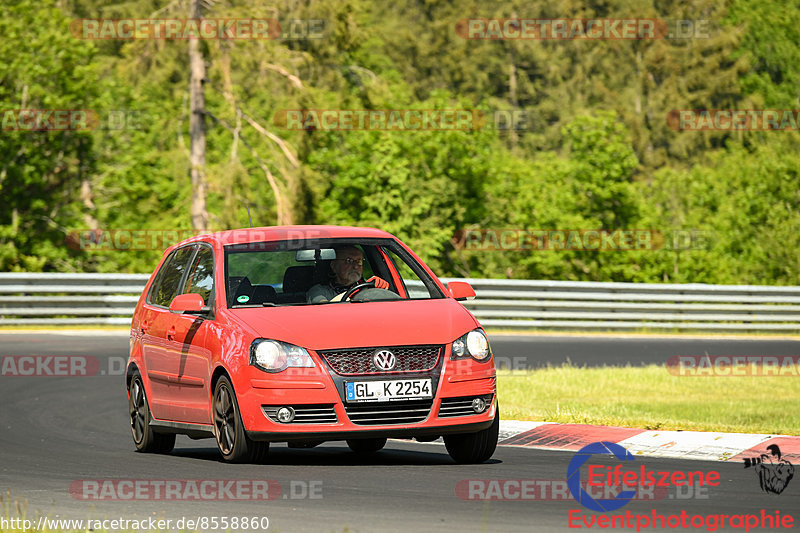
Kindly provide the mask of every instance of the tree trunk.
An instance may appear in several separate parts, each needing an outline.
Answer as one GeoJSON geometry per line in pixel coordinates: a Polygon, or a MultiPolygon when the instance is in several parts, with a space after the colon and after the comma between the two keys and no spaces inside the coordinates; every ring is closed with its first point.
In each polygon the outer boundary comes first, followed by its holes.
{"type": "MultiPolygon", "coordinates": [[[[512,43],[511,48],[509,68],[509,98],[515,113],[518,109],[517,86],[517,78],[516,55],[513,44],[512,43]]],[[[512,151],[515,151],[518,143],[518,137],[516,129],[517,124],[513,121],[509,125],[510,147],[512,151]]]]}
{"type": "Polygon", "coordinates": [[[88,178],[84,178],[81,183],[80,196],[81,201],[85,209],[84,216],[84,222],[87,229],[96,230],[99,228],[99,224],[97,220],[93,215],[95,208],[93,201],[93,195],[90,182],[88,178]]]}
{"type": "MultiPolygon", "coordinates": [[[[191,146],[190,150],[191,182],[192,191],[190,212],[192,221],[192,228],[196,231],[208,231],[208,214],[206,204],[207,186],[205,171],[206,132],[205,121],[205,104],[203,82],[206,76],[205,69],[205,61],[198,38],[190,38],[189,43],[190,77],[190,132],[191,146]]],[[[192,0],[190,12],[190,17],[194,19],[202,18],[201,0],[192,0]]]]}

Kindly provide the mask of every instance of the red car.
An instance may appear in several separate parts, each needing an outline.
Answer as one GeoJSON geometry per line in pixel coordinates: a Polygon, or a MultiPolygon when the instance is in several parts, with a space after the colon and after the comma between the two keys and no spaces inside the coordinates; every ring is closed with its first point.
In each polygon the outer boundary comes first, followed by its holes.
{"type": "Polygon", "coordinates": [[[457,301],[474,297],[474,290],[465,282],[452,281],[445,286],[409,248],[390,234],[378,229],[328,226],[288,226],[228,231],[191,238],[168,248],[140,297],[133,316],[126,378],[132,436],[138,451],[167,453],[174,447],[176,433],[195,438],[215,438],[223,459],[232,462],[257,462],[265,458],[271,442],[286,442],[293,447],[312,447],[325,441],[344,440],[354,452],[369,453],[382,449],[388,437],[429,441],[443,437],[449,455],[459,463],[485,462],[496,449],[499,425],[494,359],[486,335],[477,320],[457,301]]]}

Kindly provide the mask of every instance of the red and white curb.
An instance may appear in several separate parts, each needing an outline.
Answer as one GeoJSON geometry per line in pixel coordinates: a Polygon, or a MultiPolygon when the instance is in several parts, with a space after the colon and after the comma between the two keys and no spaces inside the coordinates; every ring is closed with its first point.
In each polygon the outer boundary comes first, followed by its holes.
{"type": "Polygon", "coordinates": [[[576,451],[593,442],[607,441],[619,444],[635,455],[655,457],[719,461],[736,461],[766,453],[767,445],[778,444],[783,458],[795,464],[800,462],[800,437],[779,435],[684,431],[667,431],[574,424],[561,424],[545,422],[501,421],[499,445],[570,451],[576,451]]]}

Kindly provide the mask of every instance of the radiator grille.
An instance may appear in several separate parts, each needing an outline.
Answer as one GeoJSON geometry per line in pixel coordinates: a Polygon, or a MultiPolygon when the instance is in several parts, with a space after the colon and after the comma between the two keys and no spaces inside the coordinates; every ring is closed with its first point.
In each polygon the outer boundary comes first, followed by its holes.
{"type": "MultiPolygon", "coordinates": [[[[331,424],[339,422],[333,404],[317,404],[313,405],[288,405],[295,410],[295,418],[289,424],[331,424]]],[[[271,421],[278,422],[277,415],[277,410],[286,405],[278,405],[274,406],[268,405],[263,405],[262,409],[271,421]]]]}
{"type": "Polygon", "coordinates": [[[433,404],[433,400],[415,400],[388,402],[369,402],[345,405],[345,409],[349,418],[354,424],[365,425],[385,425],[417,423],[427,419],[433,404]]]}
{"type": "Polygon", "coordinates": [[[386,374],[410,372],[422,372],[432,370],[436,365],[440,355],[443,351],[443,345],[417,345],[410,346],[367,347],[363,348],[320,351],[320,353],[331,368],[338,374],[347,376],[371,374],[386,374]],[[388,350],[396,357],[396,366],[391,370],[385,371],[378,368],[373,359],[374,354],[380,350],[388,350]]]}
{"type": "Polygon", "coordinates": [[[438,416],[440,418],[465,416],[478,414],[472,409],[472,403],[473,399],[480,397],[490,406],[493,398],[493,394],[486,395],[473,396],[450,398],[442,398],[438,416]]]}

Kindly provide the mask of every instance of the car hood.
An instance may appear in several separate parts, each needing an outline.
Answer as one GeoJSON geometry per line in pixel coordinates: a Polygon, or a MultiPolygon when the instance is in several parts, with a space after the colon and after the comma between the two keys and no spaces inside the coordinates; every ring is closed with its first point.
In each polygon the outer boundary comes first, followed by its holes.
{"type": "Polygon", "coordinates": [[[387,301],[257,308],[228,309],[229,314],[255,337],[272,338],[314,350],[350,347],[385,346],[420,344],[446,344],[478,326],[476,319],[456,300],[448,299],[387,301]]]}

